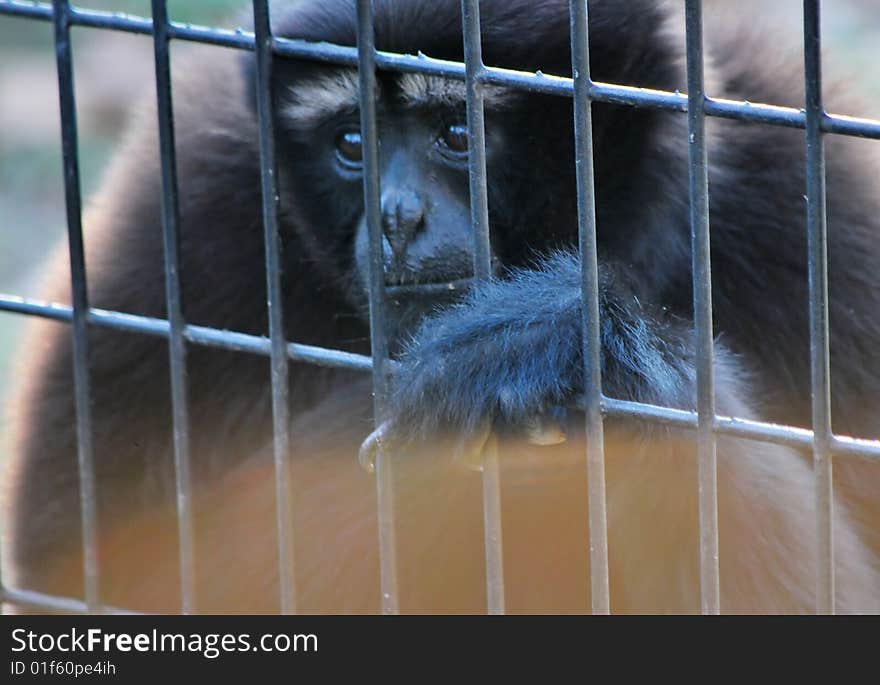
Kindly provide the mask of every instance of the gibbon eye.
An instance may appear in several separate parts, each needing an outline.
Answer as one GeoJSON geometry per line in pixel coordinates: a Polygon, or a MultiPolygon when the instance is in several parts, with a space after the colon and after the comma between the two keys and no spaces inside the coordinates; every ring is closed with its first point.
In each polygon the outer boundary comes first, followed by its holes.
{"type": "Polygon", "coordinates": [[[339,135],[336,141],[337,152],[342,161],[349,165],[361,165],[363,158],[362,141],[360,131],[346,131],[339,135]]]}
{"type": "Polygon", "coordinates": [[[442,135],[442,141],[445,147],[457,154],[467,154],[468,150],[468,133],[466,125],[462,124],[451,124],[447,126],[442,135]]]}

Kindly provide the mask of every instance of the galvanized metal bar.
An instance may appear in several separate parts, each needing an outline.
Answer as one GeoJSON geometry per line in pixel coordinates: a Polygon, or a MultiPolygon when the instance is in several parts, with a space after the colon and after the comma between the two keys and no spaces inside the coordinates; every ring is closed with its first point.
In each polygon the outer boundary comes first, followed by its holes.
{"type": "MultiPolygon", "coordinates": [[[[804,111],[768,104],[740,102],[707,97],[704,106],[705,115],[751,122],[804,129],[806,125],[804,111]]],[[[682,94],[593,81],[591,96],[593,101],[615,103],[663,110],[687,112],[687,97],[682,94]]],[[[486,66],[479,75],[482,82],[532,92],[573,97],[573,81],[569,78],[486,66]]],[[[376,51],[376,65],[378,69],[410,73],[423,73],[463,80],[467,77],[463,64],[434,58],[376,51]]],[[[312,43],[296,39],[274,38],[273,51],[278,55],[351,66],[357,66],[357,51],[353,48],[326,43],[312,43]]],[[[169,32],[170,38],[245,50],[254,50],[254,35],[239,28],[235,31],[171,22],[169,32]]],[[[71,8],[70,24],[149,35],[152,30],[151,19],[131,15],[80,8],[71,8]]],[[[826,133],[880,140],[880,121],[826,113],[821,123],[821,130],[826,133]]],[[[51,4],[25,2],[21,0],[0,0],[0,14],[52,21],[51,4]]]]}
{"type": "Polygon", "coordinates": [[[0,0],[0,14],[4,14],[17,17],[25,17],[30,19],[47,21],[51,22],[53,19],[53,8],[50,2],[34,2],[19,0],[0,0]]]}
{"type": "Polygon", "coordinates": [[[809,277],[812,416],[814,438],[813,447],[817,525],[818,574],[817,579],[817,614],[834,614],[835,577],[834,572],[833,493],[830,360],[829,344],[827,228],[825,197],[825,154],[821,126],[824,115],[822,92],[820,0],[804,0],[804,38],[806,138],[807,212],[809,277]]]}
{"type": "Polygon", "coordinates": [[[283,268],[278,220],[279,199],[275,145],[272,83],[273,52],[268,0],[253,0],[255,32],[257,89],[256,95],[259,131],[263,218],[266,266],[268,315],[271,346],[271,386],[273,425],[273,451],[275,476],[276,513],[279,559],[279,584],[281,613],[288,614],[296,613],[293,505],[293,480],[291,470],[289,433],[290,428],[288,355],[284,323],[284,306],[281,280],[283,268]]]}
{"type": "MultiPolygon", "coordinates": [[[[462,0],[461,4],[466,78],[466,99],[469,152],[468,164],[471,216],[474,244],[474,273],[476,281],[487,281],[492,276],[492,263],[489,226],[484,103],[480,75],[483,69],[479,4],[478,0],[462,0]]],[[[482,472],[484,543],[486,562],[487,608],[489,615],[505,614],[500,462],[496,444],[492,439],[484,452],[482,472]]]]}
{"type": "Polygon", "coordinates": [[[484,103],[480,74],[483,68],[481,44],[479,2],[475,0],[461,0],[464,48],[467,119],[469,150],[468,164],[472,230],[474,237],[474,275],[477,280],[486,281],[492,276],[488,205],[484,103]]]}
{"type": "MultiPolygon", "coordinates": [[[[806,429],[762,422],[734,417],[715,416],[714,431],[719,434],[798,449],[811,449],[814,441],[813,431],[806,429]]],[[[682,429],[697,429],[697,414],[693,412],[622,400],[603,397],[602,403],[603,415],[612,417],[640,420],[659,425],[682,429]]],[[[831,443],[831,451],[836,456],[861,459],[871,461],[880,460],[880,441],[854,438],[845,436],[834,436],[831,443]]]]}
{"type": "Polygon", "coordinates": [[[7,607],[3,599],[7,590],[6,581],[3,572],[3,559],[6,551],[3,548],[3,543],[2,536],[0,536],[0,615],[5,615],[7,607]]]}
{"type": "Polygon", "coordinates": [[[609,614],[610,608],[603,417],[602,413],[601,358],[598,259],[596,231],[595,188],[593,154],[591,86],[589,47],[589,25],[587,0],[570,0],[570,28],[574,90],[574,120],[578,209],[579,248],[582,270],[584,383],[585,391],[583,400],[586,419],[587,476],[589,499],[588,523],[589,527],[591,605],[593,614],[609,614]]]}
{"type": "Polygon", "coordinates": [[[702,21],[702,0],[686,0],[686,48],[687,56],[690,213],[692,241],[692,255],[698,420],[697,439],[699,466],[699,501],[701,608],[703,614],[720,614],[720,596],[717,499],[717,457],[714,431],[715,404],[714,396],[712,300],[710,253],[710,229],[708,183],[708,144],[705,127],[702,21]]]}
{"type": "MultiPolygon", "coordinates": [[[[374,412],[378,424],[385,420],[390,389],[390,367],[386,320],[385,287],[380,207],[379,140],[376,113],[376,67],[375,42],[371,0],[357,0],[358,59],[360,116],[363,152],[363,169],[365,212],[369,235],[369,298],[373,368],[374,412]]],[[[380,559],[381,607],[384,614],[396,614],[400,611],[398,592],[392,463],[391,456],[380,450],[376,462],[377,497],[380,559]]]]}
{"type": "Polygon", "coordinates": [[[820,121],[820,129],[823,133],[877,140],[880,139],[880,122],[873,119],[847,116],[836,114],[826,113],[820,121]]]}
{"type": "Polygon", "coordinates": [[[72,293],[72,333],[78,464],[82,526],[84,589],[86,605],[90,612],[100,612],[100,572],[98,558],[98,519],[90,403],[88,320],[89,309],[81,215],[81,190],[78,159],[77,125],[70,35],[69,8],[68,0],[53,0],[54,16],[54,32],[59,91],[63,165],[72,293]]]}
{"type": "MultiPolygon", "coordinates": [[[[803,111],[791,108],[757,103],[738,102],[720,99],[707,99],[705,110],[708,115],[723,118],[793,128],[806,129],[806,117],[803,111]]],[[[851,137],[859,137],[869,139],[880,139],[880,121],[827,113],[820,123],[821,132],[851,137]]]]}
{"type": "Polygon", "coordinates": [[[876,460],[880,459],[880,440],[873,440],[843,436],[832,436],[830,447],[832,455],[836,457],[841,457],[858,458],[864,460],[876,460]]]}
{"type": "Polygon", "coordinates": [[[487,610],[489,615],[503,615],[505,611],[505,596],[501,500],[501,481],[500,458],[497,441],[491,439],[486,445],[484,452],[481,476],[483,504],[484,545],[486,564],[487,610]]]}
{"type": "MultiPolygon", "coordinates": [[[[271,355],[271,342],[268,338],[237,332],[187,324],[183,332],[187,341],[196,344],[239,352],[246,352],[266,356],[271,355]]],[[[292,361],[307,363],[329,368],[338,368],[371,373],[373,365],[371,358],[363,355],[296,343],[288,343],[286,347],[288,357],[292,361]]],[[[141,316],[91,307],[89,311],[89,324],[105,328],[137,332],[159,337],[168,337],[170,328],[167,320],[141,316]]],[[[14,296],[0,294],[0,310],[65,322],[72,322],[72,310],[69,306],[26,299],[14,296]]]]}
{"type": "MultiPolygon", "coordinates": [[[[34,591],[15,588],[3,588],[0,592],[0,604],[8,603],[23,609],[68,614],[83,614],[90,611],[88,603],[77,599],[47,594],[34,591]]],[[[116,615],[140,615],[140,612],[108,606],[103,606],[99,608],[101,614],[116,615]]]]}
{"type": "Polygon", "coordinates": [[[153,34],[162,184],[162,214],[167,318],[169,322],[169,351],[177,512],[182,613],[189,614],[196,612],[195,562],[188,421],[186,352],[186,343],[183,333],[185,326],[181,303],[180,262],[179,206],[169,49],[168,20],[166,0],[152,0],[153,34]]]}

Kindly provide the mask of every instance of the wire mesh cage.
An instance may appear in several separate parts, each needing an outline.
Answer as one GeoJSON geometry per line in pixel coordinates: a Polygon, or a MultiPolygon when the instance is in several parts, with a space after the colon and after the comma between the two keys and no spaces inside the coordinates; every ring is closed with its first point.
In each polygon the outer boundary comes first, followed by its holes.
{"type": "MultiPolygon", "coordinates": [[[[880,139],[880,122],[827,113],[822,102],[820,0],[804,0],[804,44],[806,99],[803,110],[707,97],[704,86],[701,0],[686,0],[687,94],[655,91],[590,79],[587,0],[570,2],[572,78],[500,69],[482,62],[479,1],[462,0],[464,63],[375,50],[371,0],[357,0],[357,48],[275,37],[270,27],[268,0],[253,0],[254,31],[209,29],[170,21],[164,0],[152,0],[152,19],[72,7],[67,0],[48,3],[0,0],[0,13],[53,24],[58,75],[72,298],[71,307],[0,294],[0,310],[69,323],[73,342],[84,571],[84,601],[50,596],[3,584],[4,602],[39,610],[78,612],[114,611],[102,602],[97,547],[96,501],[90,409],[88,327],[103,327],[167,339],[170,364],[182,613],[195,612],[194,544],[186,376],[186,345],[206,345],[270,358],[281,611],[296,612],[289,461],[289,364],[293,361],[372,373],[377,422],[382,423],[394,366],[386,340],[376,102],[376,70],[433,75],[465,82],[467,95],[468,161],[476,280],[491,278],[485,130],[483,96],[485,87],[498,86],[572,98],[574,109],[586,391],[581,407],[586,414],[591,602],[594,614],[610,612],[603,436],[605,417],[627,417],[695,431],[699,457],[700,591],[702,613],[720,613],[716,436],[727,435],[808,450],[813,453],[818,540],[817,613],[833,613],[835,594],[831,465],[834,458],[880,459],[879,443],[835,435],[831,429],[824,139],[828,134],[880,139]],[[707,122],[709,116],[804,130],[806,148],[813,431],[715,414],[707,122]],[[592,103],[612,103],[677,112],[687,117],[698,411],[675,410],[604,396],[601,381],[599,291],[591,114],[592,103]],[[288,56],[358,68],[359,101],[364,157],[363,189],[371,252],[369,294],[372,357],[291,342],[283,329],[279,213],[271,76],[275,59],[288,56]],[[268,338],[188,324],[181,307],[179,206],[169,42],[192,41],[255,53],[269,332],[268,338]],[[80,26],[153,36],[160,150],[167,320],[91,307],[86,286],[71,29],[80,26]]],[[[498,461],[491,456],[482,472],[487,606],[489,613],[506,613],[498,461]]],[[[389,461],[380,457],[376,468],[382,611],[393,614],[399,610],[389,461]]]]}

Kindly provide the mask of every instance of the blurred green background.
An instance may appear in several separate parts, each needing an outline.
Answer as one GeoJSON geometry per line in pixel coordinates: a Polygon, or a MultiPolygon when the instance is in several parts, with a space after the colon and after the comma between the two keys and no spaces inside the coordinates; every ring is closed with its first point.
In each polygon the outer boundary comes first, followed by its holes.
{"type": "MultiPolygon", "coordinates": [[[[65,222],[58,111],[57,83],[51,23],[0,15],[0,292],[30,297],[40,296],[39,275],[45,257],[63,237],[65,222]]],[[[103,169],[123,131],[129,109],[143,94],[155,89],[152,46],[149,37],[78,27],[72,30],[82,187],[84,200],[94,191],[103,169]]],[[[243,0],[168,0],[169,14],[173,20],[232,28],[240,23],[243,0]]],[[[15,370],[15,344],[27,323],[26,318],[0,312],[0,404],[15,370]]],[[[150,16],[150,0],[80,0],[78,7],[150,16]]],[[[0,458],[2,454],[3,424],[0,420],[0,458]]],[[[173,44],[172,53],[183,46],[173,44]]]]}
{"type": "MultiPolygon", "coordinates": [[[[51,24],[0,15],[0,247],[0,291],[11,292],[45,249],[57,236],[63,203],[61,180],[57,88],[51,24]]],[[[153,85],[152,48],[148,37],[76,27],[72,30],[83,189],[86,198],[94,188],[100,173],[124,126],[127,107],[153,85]]],[[[229,18],[245,4],[240,0],[170,0],[168,4],[172,20],[232,27],[229,18]]],[[[78,6],[150,16],[150,0],[83,0],[78,6]]]]}
{"type": "MultiPolygon", "coordinates": [[[[39,278],[44,257],[61,238],[65,226],[56,76],[50,23],[0,15],[0,292],[30,297],[40,297],[39,278]]],[[[86,199],[96,187],[101,172],[120,137],[130,107],[143,93],[154,92],[152,45],[148,37],[77,27],[73,29],[73,41],[83,195],[86,199]]],[[[847,89],[868,94],[869,111],[845,113],[880,117],[880,0],[836,0],[824,3],[825,53],[832,68],[847,89]]],[[[787,35],[790,40],[777,43],[788,54],[799,45],[802,0],[706,0],[707,13],[718,9],[735,20],[759,27],[765,36],[787,35]]],[[[235,28],[248,13],[246,0],[168,0],[172,20],[235,28]]],[[[27,324],[26,318],[0,312],[0,404],[15,370],[15,344],[27,324]]],[[[81,0],[79,6],[149,16],[150,0],[81,0]]],[[[3,453],[2,442],[3,425],[0,421],[0,459],[3,453]]],[[[183,47],[174,43],[172,54],[183,47]]],[[[707,32],[707,42],[711,45],[711,32],[707,32]]]]}

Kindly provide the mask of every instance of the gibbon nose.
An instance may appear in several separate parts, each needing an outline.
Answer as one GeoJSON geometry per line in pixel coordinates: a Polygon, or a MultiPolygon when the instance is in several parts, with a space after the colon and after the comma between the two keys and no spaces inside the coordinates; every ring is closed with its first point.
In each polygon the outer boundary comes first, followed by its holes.
{"type": "Polygon", "coordinates": [[[424,225],[425,217],[424,204],[420,195],[412,189],[404,188],[389,191],[383,194],[381,204],[382,230],[390,245],[394,263],[399,267],[403,264],[409,245],[424,225]]]}

